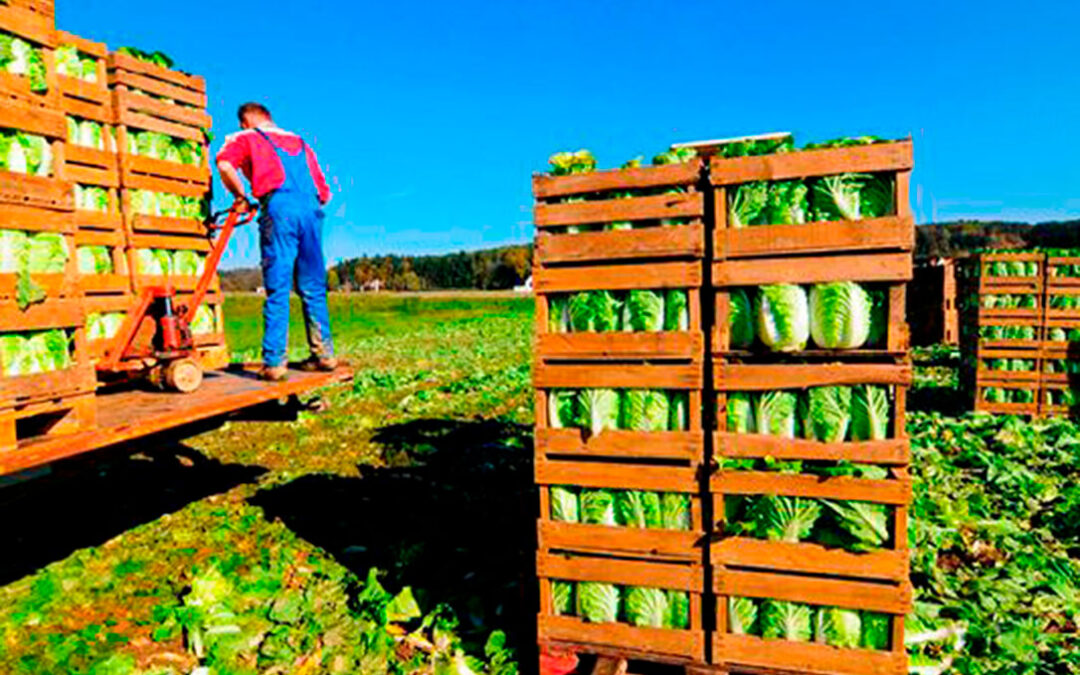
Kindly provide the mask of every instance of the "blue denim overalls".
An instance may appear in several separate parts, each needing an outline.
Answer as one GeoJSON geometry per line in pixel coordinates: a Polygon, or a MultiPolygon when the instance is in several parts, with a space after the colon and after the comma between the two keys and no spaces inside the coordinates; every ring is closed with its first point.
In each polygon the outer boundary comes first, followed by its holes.
{"type": "Polygon", "coordinates": [[[318,192],[308,164],[306,142],[296,156],[284,152],[263,130],[255,129],[274,148],[284,168],[285,180],[281,187],[261,199],[260,238],[264,284],[266,295],[264,310],[263,360],[266,366],[279,366],[285,364],[289,322],[289,296],[295,272],[296,289],[301,298],[309,346],[313,355],[328,358],[334,353],[328,317],[326,271],[321,232],[324,217],[318,197],[318,192]]]}

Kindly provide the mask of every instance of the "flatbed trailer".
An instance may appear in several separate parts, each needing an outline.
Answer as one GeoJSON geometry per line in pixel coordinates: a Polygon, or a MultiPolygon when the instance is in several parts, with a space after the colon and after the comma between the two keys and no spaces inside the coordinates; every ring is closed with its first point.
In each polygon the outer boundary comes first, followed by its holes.
{"type": "Polygon", "coordinates": [[[195,392],[185,394],[144,388],[126,388],[100,391],[95,397],[97,406],[97,423],[95,428],[70,434],[34,437],[20,442],[17,450],[0,452],[0,477],[108,447],[210,420],[231,416],[272,401],[294,397],[329,385],[350,381],[353,376],[351,369],[342,367],[332,372],[305,372],[290,369],[288,380],[281,382],[267,382],[259,379],[257,369],[252,366],[240,366],[222,370],[207,372],[202,386],[195,392]]]}

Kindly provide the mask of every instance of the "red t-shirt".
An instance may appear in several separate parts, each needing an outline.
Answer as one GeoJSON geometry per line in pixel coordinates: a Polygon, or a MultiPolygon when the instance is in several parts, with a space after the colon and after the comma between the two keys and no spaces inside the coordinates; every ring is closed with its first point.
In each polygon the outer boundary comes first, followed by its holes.
{"type": "MultiPolygon", "coordinates": [[[[253,195],[259,199],[282,186],[285,179],[284,167],[274,148],[256,130],[245,130],[228,136],[217,156],[217,161],[225,161],[242,172],[251,184],[253,195]]],[[[286,153],[295,155],[301,151],[304,142],[298,135],[273,127],[263,127],[263,131],[286,153]]],[[[330,199],[330,190],[313,149],[307,144],[307,160],[321,203],[326,204],[330,199]]]]}

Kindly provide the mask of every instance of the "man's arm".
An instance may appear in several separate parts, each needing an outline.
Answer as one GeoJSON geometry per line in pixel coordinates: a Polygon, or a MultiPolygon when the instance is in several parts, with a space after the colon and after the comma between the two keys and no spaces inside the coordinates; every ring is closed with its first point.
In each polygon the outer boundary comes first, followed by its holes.
{"type": "Polygon", "coordinates": [[[242,207],[245,211],[249,201],[243,181],[237,169],[229,162],[225,160],[219,160],[217,164],[223,183],[234,197],[234,207],[242,207]]]}

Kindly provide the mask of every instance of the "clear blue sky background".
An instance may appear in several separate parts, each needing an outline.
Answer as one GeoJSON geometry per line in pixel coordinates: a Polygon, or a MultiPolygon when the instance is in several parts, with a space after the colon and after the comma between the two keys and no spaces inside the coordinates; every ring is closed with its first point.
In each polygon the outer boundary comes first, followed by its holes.
{"type": "MultiPolygon", "coordinates": [[[[442,252],[526,241],[532,236],[529,176],[556,150],[589,147],[605,167],[662,150],[672,142],[785,130],[806,141],[845,135],[914,136],[917,156],[912,198],[919,222],[974,218],[1032,221],[1080,217],[1080,169],[1076,125],[1080,117],[1080,2],[970,3],[913,0],[904,3],[653,1],[625,0],[355,2],[351,0],[229,2],[218,0],[57,0],[60,27],[115,46],[131,45],[168,52],[183,69],[207,76],[217,139],[235,129],[233,109],[246,98],[266,101],[281,125],[303,134],[316,146],[335,186],[325,244],[331,261],[365,254],[442,252]]],[[[252,264],[259,258],[251,231],[237,238],[225,266],[252,264]]]]}

